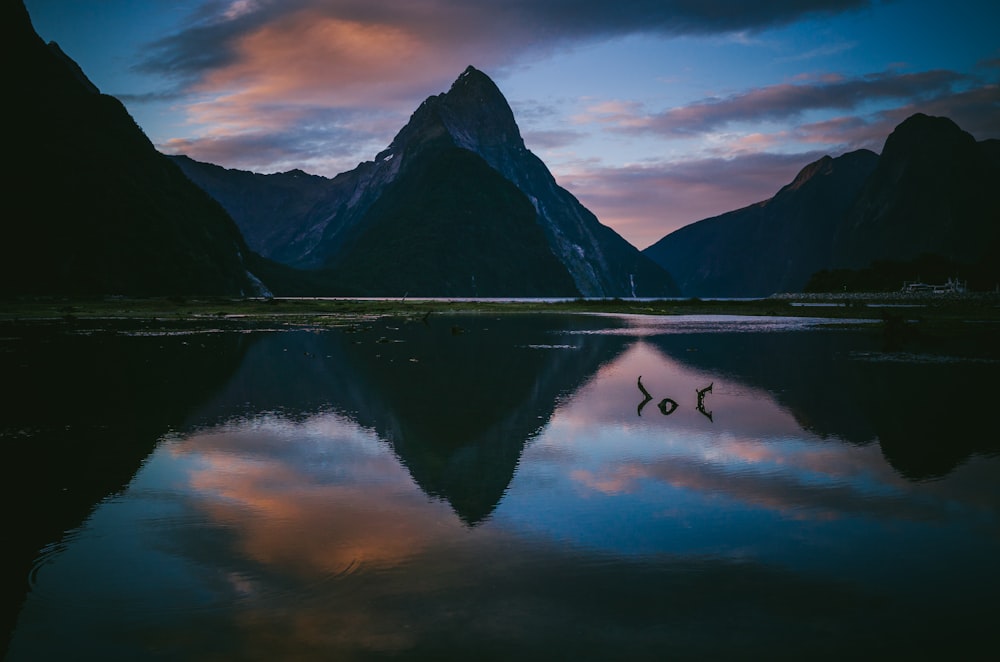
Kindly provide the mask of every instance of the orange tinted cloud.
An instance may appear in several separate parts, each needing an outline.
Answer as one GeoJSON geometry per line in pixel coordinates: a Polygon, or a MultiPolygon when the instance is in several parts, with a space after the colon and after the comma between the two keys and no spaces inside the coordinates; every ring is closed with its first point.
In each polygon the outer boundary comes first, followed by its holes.
{"type": "Polygon", "coordinates": [[[235,90],[229,98],[247,103],[266,104],[276,101],[306,105],[319,104],[337,106],[359,102],[372,103],[372,93],[392,88],[401,78],[400,63],[406,62],[412,72],[434,64],[433,52],[415,35],[398,26],[367,24],[303,11],[265,25],[241,38],[235,48],[238,56],[232,64],[208,72],[197,86],[198,91],[211,93],[221,90],[235,90]]]}

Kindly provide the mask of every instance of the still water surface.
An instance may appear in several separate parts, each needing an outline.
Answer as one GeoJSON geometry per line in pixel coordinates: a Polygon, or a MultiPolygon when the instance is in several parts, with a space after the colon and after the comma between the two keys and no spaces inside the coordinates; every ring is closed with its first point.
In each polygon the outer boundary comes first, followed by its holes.
{"type": "Polygon", "coordinates": [[[127,353],[151,378],[174,369],[169,383],[184,388],[175,366],[187,359],[192,395],[132,394],[128,405],[147,418],[161,396],[176,410],[122,489],[99,502],[83,520],[37,556],[9,647],[10,660],[85,659],[599,659],[868,657],[973,653],[992,647],[1000,583],[1000,467],[993,413],[998,362],[959,348],[887,352],[877,329],[812,320],[515,315],[434,317],[426,321],[375,320],[348,329],[79,339],[127,353]]]}

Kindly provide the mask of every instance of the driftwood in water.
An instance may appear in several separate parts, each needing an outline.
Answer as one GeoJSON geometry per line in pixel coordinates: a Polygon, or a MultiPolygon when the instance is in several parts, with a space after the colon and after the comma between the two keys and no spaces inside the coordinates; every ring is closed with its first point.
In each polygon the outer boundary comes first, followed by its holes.
{"type": "Polygon", "coordinates": [[[677,409],[678,403],[670,398],[665,398],[658,403],[658,407],[663,415],[670,415],[673,411],[677,409]]]}
{"type": "Polygon", "coordinates": [[[650,394],[643,385],[641,381],[641,375],[639,375],[637,384],[639,389],[642,393],[644,397],[643,401],[639,403],[637,411],[637,415],[641,416],[641,412],[644,407],[652,400],[652,396],[650,394]]]}
{"type": "Polygon", "coordinates": [[[697,389],[697,408],[699,412],[708,417],[711,422],[712,419],[712,412],[705,409],[704,400],[706,394],[711,392],[713,387],[714,382],[702,389],[697,389]]]}
{"type": "MultiPolygon", "coordinates": [[[[714,416],[711,411],[706,410],[704,401],[707,394],[712,392],[714,382],[701,389],[696,389],[697,397],[697,410],[712,421],[714,416]]],[[[668,397],[661,400],[657,405],[662,415],[670,415],[679,407],[678,403],[674,400],[668,397]]],[[[637,410],[639,417],[643,409],[653,398],[652,396],[642,383],[640,374],[637,382],[637,386],[643,396],[643,400],[639,404],[637,410]]]]}

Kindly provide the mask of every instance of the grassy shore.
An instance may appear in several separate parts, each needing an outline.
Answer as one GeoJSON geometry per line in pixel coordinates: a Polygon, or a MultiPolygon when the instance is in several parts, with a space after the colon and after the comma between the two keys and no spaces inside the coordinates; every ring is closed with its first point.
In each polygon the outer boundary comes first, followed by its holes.
{"type": "Polygon", "coordinates": [[[208,298],[127,298],[79,299],[41,298],[0,301],[0,324],[29,324],[36,323],[96,326],[134,323],[143,325],[235,327],[272,326],[338,326],[373,317],[422,317],[429,314],[452,313],[527,313],[531,312],[608,313],[654,315],[707,315],[796,316],[885,320],[903,318],[943,324],[950,321],[1000,322],[1000,295],[932,296],[902,296],[896,292],[840,295],[802,295],[788,294],[753,300],[666,299],[662,300],[615,299],[550,301],[534,301],[390,299],[252,299],[208,298]]]}

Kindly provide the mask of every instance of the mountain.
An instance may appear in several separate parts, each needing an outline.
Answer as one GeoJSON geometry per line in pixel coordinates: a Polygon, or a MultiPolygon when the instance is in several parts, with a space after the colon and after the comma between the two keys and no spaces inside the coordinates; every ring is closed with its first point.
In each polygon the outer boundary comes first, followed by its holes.
{"type": "Polygon", "coordinates": [[[801,290],[813,272],[829,266],[831,258],[831,238],[878,161],[878,156],[868,150],[859,150],[834,158],[827,156],[803,168],[793,181],[768,200],[685,226],[645,249],[645,254],[671,271],[684,295],[702,297],[732,296],[739,297],[765,296],[776,292],[801,290]]]}
{"type": "Polygon", "coordinates": [[[976,141],[950,120],[917,114],[900,123],[887,139],[880,157],[863,149],[834,158],[826,157],[805,167],[793,181],[768,200],[678,229],[643,252],[672,272],[685,296],[765,296],[779,291],[802,291],[812,273],[824,270],[858,269],[879,261],[914,261],[928,253],[958,264],[985,264],[1000,255],[1000,198],[995,192],[1000,179],[1000,140],[976,141]]]}
{"type": "MultiPolygon", "coordinates": [[[[426,98],[384,151],[354,169],[329,180],[324,195],[311,190],[291,205],[269,205],[279,209],[261,235],[273,237],[278,243],[267,246],[251,243],[256,250],[298,268],[331,269],[344,281],[371,293],[400,294],[397,284],[429,269],[424,286],[428,292],[484,295],[483,283],[496,282],[495,295],[574,294],[589,296],[664,296],[678,293],[670,275],[603,224],[555,180],[542,161],[526,148],[508,103],[490,78],[470,65],[446,93],[426,98]],[[550,252],[572,281],[572,291],[567,291],[564,278],[552,276],[550,252]],[[527,212],[540,234],[524,226],[527,212]],[[379,265],[359,271],[365,264],[379,265]]],[[[189,176],[223,204],[250,238],[250,229],[268,224],[261,214],[246,213],[247,202],[289,174],[248,177],[246,173],[218,170],[186,160],[177,161],[189,176]],[[207,173],[232,175],[224,182],[207,173]]]]}
{"type": "Polygon", "coordinates": [[[54,44],[45,45],[35,31],[22,1],[4,1],[0,6],[0,29],[9,65],[5,106],[8,130],[5,147],[8,168],[3,177],[8,208],[3,221],[4,238],[0,250],[0,295],[100,295],[255,294],[265,291],[259,280],[247,270],[251,254],[235,223],[217,203],[190,182],[179,169],[155,149],[119,101],[100,92],[77,65],[54,44]]]}
{"type": "Polygon", "coordinates": [[[356,294],[408,294],[428,296],[579,296],[578,290],[569,272],[550,250],[529,200],[512,184],[473,153],[444,143],[433,149],[427,149],[408,163],[405,173],[386,189],[366,214],[363,231],[345,243],[345,248],[330,265],[338,282],[355,283],[356,294]]]}
{"type": "Polygon", "coordinates": [[[959,262],[974,263],[984,257],[984,250],[1000,243],[1000,173],[992,143],[981,144],[949,119],[916,114],[900,124],[887,138],[879,162],[834,239],[833,258],[835,266],[855,268],[866,266],[876,259],[909,260],[926,253],[933,253],[959,262]]]}
{"type": "Polygon", "coordinates": [[[215,391],[182,427],[196,430],[245,417],[248,392],[259,410],[278,412],[292,420],[306,420],[320,412],[338,411],[386,443],[417,484],[429,497],[446,501],[462,521],[472,527],[488,519],[508,489],[524,449],[543,428],[567,394],[583,386],[630,343],[625,336],[571,333],[600,328],[595,319],[540,315],[505,315],[476,322],[476,316],[433,315],[424,323],[379,320],[354,333],[319,333],[255,334],[247,338],[246,356],[227,384],[215,391]],[[571,351],[536,349],[556,336],[575,348],[571,351]],[[466,330],[459,335],[451,330],[457,325],[466,330]]]}
{"type": "Polygon", "coordinates": [[[255,252],[279,262],[297,263],[296,236],[301,229],[294,219],[304,219],[305,224],[311,222],[310,214],[315,213],[317,205],[328,193],[331,179],[297,170],[267,175],[232,169],[226,169],[213,164],[199,162],[184,156],[168,156],[192,180],[205,190],[228,211],[231,217],[239,220],[239,227],[245,239],[255,252]],[[280,217],[284,222],[274,223],[275,217],[280,217]]]}

